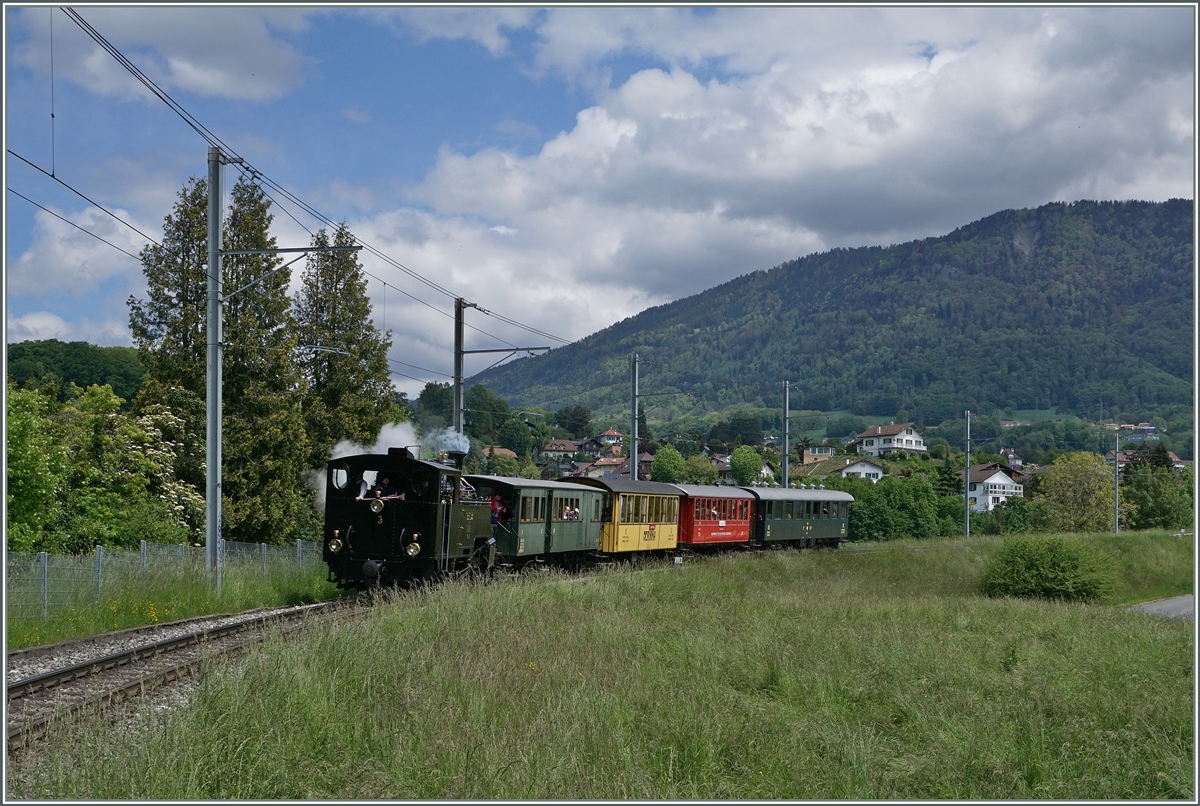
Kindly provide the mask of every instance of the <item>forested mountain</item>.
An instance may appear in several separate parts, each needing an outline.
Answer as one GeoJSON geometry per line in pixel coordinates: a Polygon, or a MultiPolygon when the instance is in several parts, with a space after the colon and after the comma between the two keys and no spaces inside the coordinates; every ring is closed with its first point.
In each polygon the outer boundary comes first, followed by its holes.
{"type": "Polygon", "coordinates": [[[40,341],[28,341],[7,345],[7,375],[19,387],[32,380],[38,384],[55,383],[62,389],[60,397],[64,399],[71,383],[85,388],[91,385],[111,385],[114,392],[128,403],[141,387],[146,373],[133,347],[100,347],[84,342],[62,342],[55,339],[40,341]]]}
{"type": "MultiPolygon", "coordinates": [[[[643,393],[683,392],[670,407],[678,414],[745,404],[780,406],[782,380],[792,381],[792,406],[890,416],[901,410],[930,424],[960,415],[965,408],[981,412],[1054,407],[1088,417],[1147,418],[1191,409],[1193,379],[1193,203],[1188,199],[1161,203],[1087,201],[1000,212],[941,236],[892,246],[832,250],[745,275],[707,291],[645,311],[583,339],[580,344],[612,355],[640,354],[643,393]]],[[[474,377],[517,405],[559,406],[584,404],[601,413],[628,405],[628,362],[569,346],[487,371],[474,377]]]]}

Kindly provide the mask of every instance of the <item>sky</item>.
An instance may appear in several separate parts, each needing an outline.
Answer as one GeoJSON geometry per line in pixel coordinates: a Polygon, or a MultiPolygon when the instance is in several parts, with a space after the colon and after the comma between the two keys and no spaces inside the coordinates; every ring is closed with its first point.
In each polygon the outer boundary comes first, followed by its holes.
{"type": "MultiPolygon", "coordinates": [[[[338,8],[82,6],[81,17],[255,168],[411,271],[489,311],[571,341],[640,311],[813,252],[938,236],[997,211],[1081,199],[1194,199],[1196,26],[1193,7],[849,8],[843,7],[338,8]]],[[[206,177],[207,144],[57,8],[5,6],[5,146],[155,239],[188,177],[206,177]]],[[[108,246],[8,191],[4,197],[7,342],[52,338],[130,346],[127,299],[146,292],[137,255],[145,238],[9,153],[5,163],[5,186],[112,244],[108,246]]],[[[453,361],[453,298],[362,252],[377,325],[392,331],[395,386],[414,397],[428,380],[448,381],[453,361]]],[[[476,310],[467,310],[467,349],[559,344],[476,310]]],[[[294,207],[275,208],[273,231],[280,247],[305,246],[321,223],[294,207]]],[[[498,355],[468,355],[466,375],[484,370],[498,355]]]]}

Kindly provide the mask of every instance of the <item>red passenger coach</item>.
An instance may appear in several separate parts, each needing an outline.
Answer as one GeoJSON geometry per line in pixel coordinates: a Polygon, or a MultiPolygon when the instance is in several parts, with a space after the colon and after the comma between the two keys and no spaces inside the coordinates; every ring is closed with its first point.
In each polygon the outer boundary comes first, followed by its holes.
{"type": "Polygon", "coordinates": [[[750,539],[754,497],[750,492],[735,487],[688,485],[674,484],[682,493],[680,508],[680,529],[678,545],[692,548],[745,543],[750,539]]]}

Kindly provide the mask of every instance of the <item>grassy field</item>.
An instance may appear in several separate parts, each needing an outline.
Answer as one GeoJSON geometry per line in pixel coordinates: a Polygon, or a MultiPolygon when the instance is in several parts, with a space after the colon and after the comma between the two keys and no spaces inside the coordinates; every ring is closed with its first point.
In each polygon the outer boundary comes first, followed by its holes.
{"type": "Polygon", "coordinates": [[[85,799],[517,799],[994,798],[1120,799],[1193,798],[1193,625],[1126,611],[1113,603],[1192,590],[1191,540],[1143,534],[1088,538],[1121,565],[1121,583],[1108,604],[1086,605],[984,598],[975,593],[979,570],[996,539],[922,543],[918,552],[893,542],[854,550],[736,554],[672,565],[656,563],[575,578],[552,575],[501,580],[487,585],[456,584],[388,597],[365,617],[339,619],[290,638],[276,637],[240,664],[207,676],[187,707],[154,716],[145,711],[143,733],[89,721],[36,756],[9,766],[9,797],[85,799]]]}
{"type": "Polygon", "coordinates": [[[6,619],[7,644],[9,649],[46,644],[111,631],[218,613],[231,613],[253,608],[325,600],[339,595],[336,586],[326,581],[325,565],[314,565],[305,571],[272,570],[264,576],[259,568],[249,565],[243,568],[229,566],[223,577],[221,598],[202,573],[151,573],[141,582],[134,578],[123,584],[106,588],[99,602],[88,601],[45,619],[6,619]]]}

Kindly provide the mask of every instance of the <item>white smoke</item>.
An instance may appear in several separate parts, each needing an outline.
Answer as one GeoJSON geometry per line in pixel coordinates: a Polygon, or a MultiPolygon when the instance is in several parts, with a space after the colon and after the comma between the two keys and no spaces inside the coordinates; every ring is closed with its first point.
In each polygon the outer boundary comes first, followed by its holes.
{"type": "Polygon", "coordinates": [[[404,448],[418,444],[415,430],[409,422],[384,424],[374,444],[370,446],[364,446],[349,440],[340,441],[333,448],[330,455],[330,459],[365,453],[386,454],[391,447],[397,447],[404,448]]]}
{"type": "MultiPolygon", "coordinates": [[[[329,460],[359,454],[386,454],[391,447],[407,448],[418,444],[415,431],[410,423],[389,423],[384,425],[373,445],[364,446],[349,440],[339,441],[331,450],[329,460]]],[[[326,471],[322,468],[305,471],[305,479],[310,488],[316,492],[316,508],[323,514],[326,489],[326,471]]]]}
{"type": "Polygon", "coordinates": [[[423,455],[433,458],[439,454],[454,451],[465,453],[470,451],[470,440],[464,435],[452,429],[448,428],[440,431],[431,432],[422,439],[421,444],[423,455]]]}

